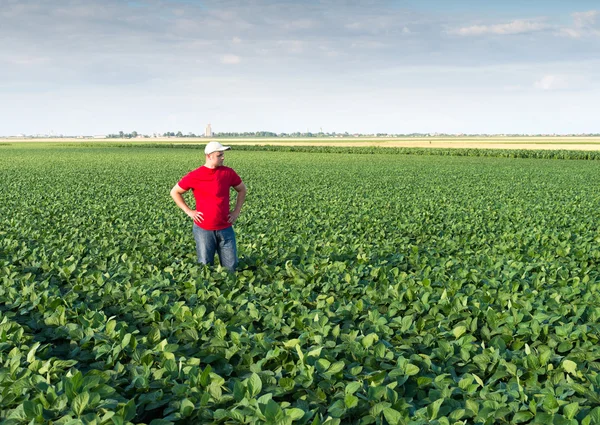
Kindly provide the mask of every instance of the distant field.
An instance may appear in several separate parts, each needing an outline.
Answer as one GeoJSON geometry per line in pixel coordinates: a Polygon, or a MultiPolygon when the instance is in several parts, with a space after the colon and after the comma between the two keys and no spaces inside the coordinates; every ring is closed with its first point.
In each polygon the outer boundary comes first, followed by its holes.
{"type": "MultiPolygon", "coordinates": [[[[442,148],[536,149],[600,150],[600,137],[490,137],[440,138],[436,137],[426,138],[352,138],[313,138],[309,139],[291,138],[219,138],[222,143],[234,145],[286,145],[309,146],[365,146],[398,147],[442,148]]],[[[26,142],[49,143],[63,142],[76,143],[120,143],[124,142],[137,143],[178,143],[187,144],[206,143],[207,138],[163,138],[153,139],[86,139],[68,138],[46,139],[26,139],[7,138],[0,139],[0,143],[22,143],[26,142]]]]}

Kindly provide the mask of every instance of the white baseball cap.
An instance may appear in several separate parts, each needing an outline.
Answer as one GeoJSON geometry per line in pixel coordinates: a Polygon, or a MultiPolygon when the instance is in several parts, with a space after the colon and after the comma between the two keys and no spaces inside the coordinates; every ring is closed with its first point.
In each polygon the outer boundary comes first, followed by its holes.
{"type": "Polygon", "coordinates": [[[222,145],[218,142],[214,141],[210,141],[206,146],[204,151],[206,155],[216,152],[228,150],[232,149],[230,148],[232,147],[222,145]]]}

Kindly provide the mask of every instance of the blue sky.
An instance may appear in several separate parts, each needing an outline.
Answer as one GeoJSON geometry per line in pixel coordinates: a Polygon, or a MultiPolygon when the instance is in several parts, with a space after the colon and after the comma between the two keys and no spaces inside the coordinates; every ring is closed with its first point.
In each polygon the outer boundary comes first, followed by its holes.
{"type": "Polygon", "coordinates": [[[600,110],[600,3],[593,1],[524,0],[518,1],[349,1],[327,0],[305,2],[254,0],[250,1],[116,0],[0,0],[0,135],[50,133],[76,135],[104,134],[135,130],[142,133],[173,131],[201,133],[209,121],[215,131],[323,131],[374,133],[446,132],[451,133],[577,133],[600,132],[598,117],[600,110]]]}

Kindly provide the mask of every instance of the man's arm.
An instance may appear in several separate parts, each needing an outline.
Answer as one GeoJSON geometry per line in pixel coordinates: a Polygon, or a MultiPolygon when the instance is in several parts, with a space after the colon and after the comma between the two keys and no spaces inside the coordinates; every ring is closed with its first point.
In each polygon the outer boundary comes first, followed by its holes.
{"type": "Polygon", "coordinates": [[[229,214],[228,221],[229,223],[234,224],[239,216],[241,209],[246,197],[247,189],[243,182],[238,185],[233,187],[237,191],[236,204],[234,210],[229,214]]]}
{"type": "Polygon", "coordinates": [[[202,212],[193,210],[189,207],[182,196],[187,190],[183,189],[177,184],[171,189],[170,194],[173,199],[178,207],[184,211],[187,215],[195,221],[199,223],[203,221],[203,216],[202,212]]]}

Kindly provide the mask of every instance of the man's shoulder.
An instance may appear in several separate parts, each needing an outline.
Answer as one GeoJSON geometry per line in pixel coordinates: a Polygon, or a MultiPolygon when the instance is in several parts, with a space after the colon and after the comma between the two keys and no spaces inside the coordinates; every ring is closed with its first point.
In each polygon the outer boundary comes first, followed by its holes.
{"type": "Polygon", "coordinates": [[[202,166],[188,172],[187,175],[191,175],[198,174],[203,172],[205,168],[206,167],[202,166]]]}
{"type": "Polygon", "coordinates": [[[226,166],[220,166],[219,168],[218,166],[218,171],[223,174],[230,175],[237,175],[237,174],[234,169],[226,166]]]}
{"type": "Polygon", "coordinates": [[[220,179],[225,179],[232,185],[238,185],[241,180],[241,179],[234,169],[229,167],[223,166],[221,166],[217,169],[219,170],[218,177],[220,179]]]}

